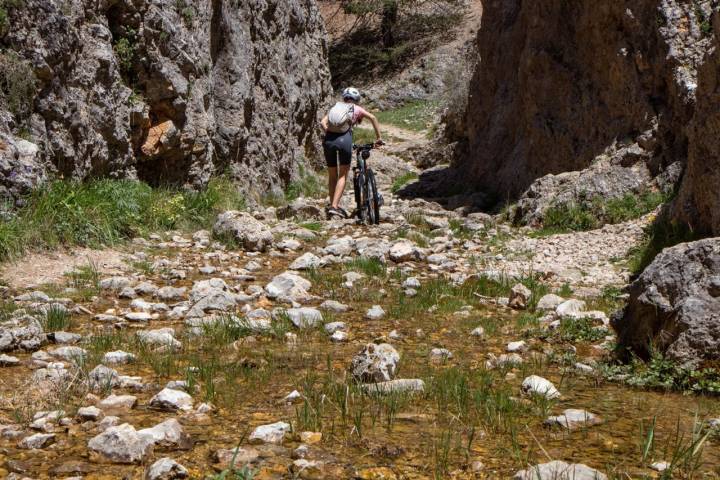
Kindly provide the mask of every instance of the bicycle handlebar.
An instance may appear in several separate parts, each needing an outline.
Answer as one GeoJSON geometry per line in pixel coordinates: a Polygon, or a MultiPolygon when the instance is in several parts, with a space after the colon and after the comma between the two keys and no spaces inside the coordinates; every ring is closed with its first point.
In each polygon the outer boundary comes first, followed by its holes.
{"type": "Polygon", "coordinates": [[[353,144],[353,150],[371,150],[375,148],[375,144],[369,143],[371,144],[353,144]]]}

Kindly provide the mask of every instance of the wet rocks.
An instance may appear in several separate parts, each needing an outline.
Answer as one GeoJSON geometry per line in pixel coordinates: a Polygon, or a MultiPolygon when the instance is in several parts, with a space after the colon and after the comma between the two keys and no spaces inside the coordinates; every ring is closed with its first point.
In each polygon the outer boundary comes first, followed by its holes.
{"type": "Polygon", "coordinates": [[[248,440],[251,444],[260,444],[264,443],[277,444],[281,444],[286,434],[290,432],[291,428],[289,424],[285,422],[277,422],[275,423],[266,425],[262,425],[255,428],[251,434],[248,440]]]}
{"type": "Polygon", "coordinates": [[[642,358],[648,358],[652,348],[682,363],[696,365],[705,360],[720,360],[720,299],[717,295],[717,278],[720,273],[720,237],[680,244],[662,251],[634,283],[630,286],[630,298],[624,310],[613,317],[612,325],[618,334],[618,343],[628,354],[632,352],[642,358]]]}
{"type": "Polygon", "coordinates": [[[386,343],[380,344],[371,344],[366,345],[361,352],[353,358],[350,369],[353,376],[363,382],[383,382],[393,380],[400,360],[400,354],[390,345],[386,343]]]}
{"type": "Polygon", "coordinates": [[[150,399],[150,407],[166,411],[187,410],[192,408],[193,400],[191,396],[185,392],[173,389],[165,388],[150,399]]]}
{"type": "Polygon", "coordinates": [[[190,449],[192,446],[192,441],[189,435],[186,434],[181,424],[176,419],[171,418],[153,427],[144,429],[137,431],[138,435],[149,440],[156,446],[165,448],[180,449],[190,449]]]}
{"type": "Polygon", "coordinates": [[[29,351],[39,350],[46,338],[40,323],[36,318],[30,315],[12,316],[9,320],[0,323],[0,351],[5,352],[18,350],[29,351]]]}
{"type": "Polygon", "coordinates": [[[89,441],[88,446],[92,453],[101,458],[110,462],[126,464],[141,463],[151,455],[153,450],[153,442],[150,438],[138,434],[138,433],[132,425],[126,423],[116,426],[110,427],[89,441]]]}
{"type": "Polygon", "coordinates": [[[229,211],[219,214],[213,228],[213,233],[218,236],[227,238],[236,242],[239,246],[248,251],[257,251],[264,252],[272,245],[274,238],[271,230],[263,223],[257,220],[247,212],[233,211],[229,211]]]}
{"type": "Polygon", "coordinates": [[[522,392],[527,395],[535,395],[542,396],[548,399],[556,399],[561,396],[559,392],[553,384],[545,378],[535,375],[531,375],[523,380],[521,388],[522,392]]]}
{"type": "Polygon", "coordinates": [[[548,426],[560,426],[569,430],[574,430],[580,428],[588,427],[602,423],[602,419],[596,415],[585,410],[577,409],[565,409],[561,415],[548,417],[544,423],[548,426]]]}
{"type": "Polygon", "coordinates": [[[519,471],[513,476],[513,480],[607,480],[607,476],[597,470],[582,464],[571,464],[561,461],[553,461],[536,465],[525,470],[519,471]]]}
{"type": "Polygon", "coordinates": [[[55,442],[56,436],[55,434],[47,433],[37,433],[27,437],[23,439],[18,443],[18,447],[22,449],[41,449],[46,447],[50,445],[55,442]]]}
{"type": "Polygon", "coordinates": [[[187,469],[172,459],[167,457],[163,457],[154,462],[147,470],[144,477],[145,480],[171,480],[184,479],[189,477],[189,473],[187,469]]]}

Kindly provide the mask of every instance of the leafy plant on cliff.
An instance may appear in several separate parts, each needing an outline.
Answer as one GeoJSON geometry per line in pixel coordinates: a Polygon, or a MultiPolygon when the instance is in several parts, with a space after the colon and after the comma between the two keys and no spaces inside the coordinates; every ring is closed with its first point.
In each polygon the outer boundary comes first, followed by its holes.
{"type": "Polygon", "coordinates": [[[6,108],[12,113],[22,120],[27,119],[30,115],[36,92],[36,78],[30,65],[24,59],[20,58],[16,52],[11,50],[0,53],[0,104],[6,108]]]}
{"type": "Polygon", "coordinates": [[[23,0],[0,0],[0,34],[6,33],[10,25],[9,20],[9,13],[11,9],[17,9],[21,8],[24,4],[23,0]]]}
{"type": "Polygon", "coordinates": [[[628,261],[628,267],[632,274],[638,275],[646,268],[663,249],[685,242],[693,241],[698,239],[699,235],[691,230],[687,225],[669,219],[667,213],[661,213],[652,224],[646,228],[644,242],[631,251],[628,261]]]}
{"type": "Polygon", "coordinates": [[[137,53],[138,48],[137,43],[137,32],[133,29],[130,28],[125,31],[124,35],[118,37],[114,43],[113,47],[118,60],[118,64],[121,72],[127,81],[132,79],[133,66],[137,53]]]}

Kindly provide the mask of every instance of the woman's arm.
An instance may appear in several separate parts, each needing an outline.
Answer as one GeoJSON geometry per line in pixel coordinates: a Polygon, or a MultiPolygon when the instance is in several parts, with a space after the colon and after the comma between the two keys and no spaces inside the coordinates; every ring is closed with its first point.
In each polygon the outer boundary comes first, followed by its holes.
{"type": "Polygon", "coordinates": [[[329,127],[328,122],[328,116],[327,114],[322,118],[321,123],[321,125],[324,132],[327,132],[329,127]]]}
{"type": "Polygon", "coordinates": [[[382,144],[382,138],[381,136],[379,123],[377,119],[373,114],[369,113],[368,112],[367,117],[369,119],[373,126],[376,136],[376,143],[378,144],[382,144]]]}

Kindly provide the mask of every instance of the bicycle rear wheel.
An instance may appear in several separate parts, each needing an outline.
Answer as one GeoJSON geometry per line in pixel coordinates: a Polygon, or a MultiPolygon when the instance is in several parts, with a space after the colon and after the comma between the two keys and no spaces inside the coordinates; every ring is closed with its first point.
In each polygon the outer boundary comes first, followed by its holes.
{"type": "Polygon", "coordinates": [[[370,224],[374,224],[376,225],[380,223],[380,199],[376,184],[374,172],[370,169],[368,169],[367,174],[368,196],[367,196],[370,224]]]}

